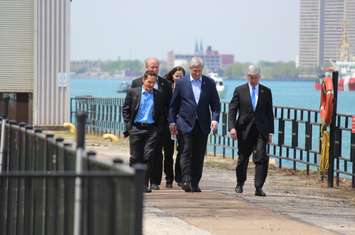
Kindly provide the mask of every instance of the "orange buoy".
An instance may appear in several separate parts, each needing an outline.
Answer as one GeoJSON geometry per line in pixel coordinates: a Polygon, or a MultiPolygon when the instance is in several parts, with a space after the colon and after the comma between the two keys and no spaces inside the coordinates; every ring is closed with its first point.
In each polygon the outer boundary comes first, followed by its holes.
{"type": "Polygon", "coordinates": [[[333,110],[334,93],[333,82],[331,77],[328,76],[324,78],[322,82],[321,97],[320,110],[320,114],[321,122],[326,124],[328,125],[331,123],[333,110]]]}

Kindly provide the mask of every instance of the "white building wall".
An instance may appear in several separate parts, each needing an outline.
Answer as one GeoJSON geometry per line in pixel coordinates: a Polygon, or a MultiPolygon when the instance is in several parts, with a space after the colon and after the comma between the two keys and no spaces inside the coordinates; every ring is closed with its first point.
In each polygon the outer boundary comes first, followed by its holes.
{"type": "Polygon", "coordinates": [[[334,61],[339,60],[342,35],[342,30],[344,18],[347,20],[346,24],[349,43],[350,43],[350,53],[355,56],[355,0],[300,0],[300,32],[299,53],[300,67],[305,68],[320,67],[329,65],[330,60],[334,61]]]}
{"type": "Polygon", "coordinates": [[[323,57],[320,64],[322,66],[326,65],[330,65],[330,60],[335,61],[339,59],[342,34],[342,25],[344,17],[344,0],[324,0],[324,11],[322,12],[323,16],[323,28],[324,34],[322,38],[323,40],[323,57]]]}
{"type": "Polygon", "coordinates": [[[0,92],[33,92],[33,86],[33,20],[34,16],[33,11],[33,0],[0,0],[0,92]]]}
{"type": "Polygon", "coordinates": [[[300,67],[305,68],[314,68],[319,66],[320,41],[320,0],[300,0],[300,28],[299,51],[299,55],[300,67]]]}
{"type": "Polygon", "coordinates": [[[346,21],[347,19],[346,25],[349,43],[350,45],[350,53],[355,59],[355,0],[345,0],[346,4],[346,21]]]}
{"type": "Polygon", "coordinates": [[[57,77],[58,73],[70,73],[70,55],[69,51],[70,47],[70,0],[33,0],[35,13],[34,22],[35,27],[34,34],[35,41],[34,48],[34,60],[36,65],[34,69],[34,96],[33,109],[34,113],[33,118],[34,125],[45,126],[57,126],[62,124],[69,119],[69,100],[70,98],[69,87],[64,87],[58,86],[57,77]]]}

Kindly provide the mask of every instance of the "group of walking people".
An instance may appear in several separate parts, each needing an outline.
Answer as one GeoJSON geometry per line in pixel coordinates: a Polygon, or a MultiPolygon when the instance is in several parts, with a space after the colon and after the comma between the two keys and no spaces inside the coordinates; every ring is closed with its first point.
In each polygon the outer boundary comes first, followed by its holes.
{"type": "MultiPolygon", "coordinates": [[[[186,192],[202,192],[199,185],[202,175],[204,159],[209,134],[217,131],[221,106],[220,101],[214,80],[202,74],[204,65],[201,58],[193,57],[189,63],[189,69],[188,74],[182,66],[176,66],[164,77],[159,76],[159,60],[153,57],[145,59],[145,72],[143,76],[132,81],[131,87],[127,93],[123,107],[123,116],[126,128],[126,136],[129,136],[130,152],[130,165],[141,163],[146,164],[146,170],[144,192],[149,192],[160,189],[163,169],[166,177],[166,188],[173,188],[173,180],[186,192]],[[173,157],[175,143],[177,151],[175,166],[173,157]]],[[[255,196],[266,196],[262,189],[267,175],[268,165],[268,157],[266,153],[266,145],[271,142],[272,134],[274,130],[273,121],[272,97],[270,89],[260,84],[260,71],[256,66],[252,65],[248,67],[247,76],[248,82],[236,88],[229,106],[228,121],[228,127],[231,138],[238,141],[238,158],[236,170],[237,183],[235,189],[236,193],[242,193],[247,174],[247,169],[250,155],[253,155],[253,159],[256,166],[255,177],[255,196]]]]}

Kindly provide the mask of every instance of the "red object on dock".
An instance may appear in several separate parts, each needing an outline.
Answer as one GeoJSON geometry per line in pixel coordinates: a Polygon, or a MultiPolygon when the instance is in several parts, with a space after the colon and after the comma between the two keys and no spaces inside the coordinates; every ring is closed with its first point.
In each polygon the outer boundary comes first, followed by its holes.
{"type": "Polygon", "coordinates": [[[355,116],[352,116],[352,133],[354,133],[355,135],[355,116]]]}
{"type": "MultiPolygon", "coordinates": [[[[336,68],[337,71],[339,71],[338,87],[338,91],[355,91],[355,61],[351,62],[343,61],[337,61],[336,64],[332,63],[336,68]]],[[[324,73],[320,78],[316,80],[314,85],[315,89],[319,90],[323,89],[321,83],[324,77],[330,77],[332,76],[332,72],[335,71],[333,67],[325,67],[323,71],[324,71],[324,73]]]]}
{"type": "MultiPolygon", "coordinates": [[[[349,78],[345,79],[341,78],[343,79],[339,79],[338,84],[338,91],[355,91],[355,78],[349,78]]],[[[314,85],[315,89],[317,90],[321,90],[322,88],[321,83],[317,80],[314,85]]]]}
{"type": "Polygon", "coordinates": [[[334,90],[333,85],[333,81],[331,77],[325,77],[322,82],[321,98],[320,111],[320,115],[322,123],[324,123],[328,125],[331,123],[333,110],[334,90]]]}

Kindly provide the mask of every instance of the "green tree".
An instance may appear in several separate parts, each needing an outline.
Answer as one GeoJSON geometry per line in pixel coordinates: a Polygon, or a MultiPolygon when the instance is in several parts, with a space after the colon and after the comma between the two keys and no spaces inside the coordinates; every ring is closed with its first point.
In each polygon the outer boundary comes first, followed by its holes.
{"type": "Polygon", "coordinates": [[[116,73],[118,73],[123,70],[128,70],[132,72],[142,72],[143,68],[143,64],[141,61],[137,60],[121,60],[120,59],[113,61],[109,61],[103,62],[102,67],[103,68],[101,68],[103,72],[107,72],[111,74],[112,75],[116,73]]]}
{"type": "Polygon", "coordinates": [[[233,64],[226,67],[225,72],[224,70],[226,76],[229,78],[239,78],[244,76],[246,69],[248,65],[245,63],[243,63],[237,62],[233,64]]]}
{"type": "MultiPolygon", "coordinates": [[[[291,61],[287,62],[280,61],[276,62],[266,61],[259,61],[258,65],[260,66],[263,78],[270,79],[289,79],[296,78],[298,75],[298,71],[296,67],[295,62],[291,61]]],[[[225,75],[230,78],[239,78],[244,77],[248,66],[251,63],[245,63],[237,62],[225,68],[225,75]]]]}

